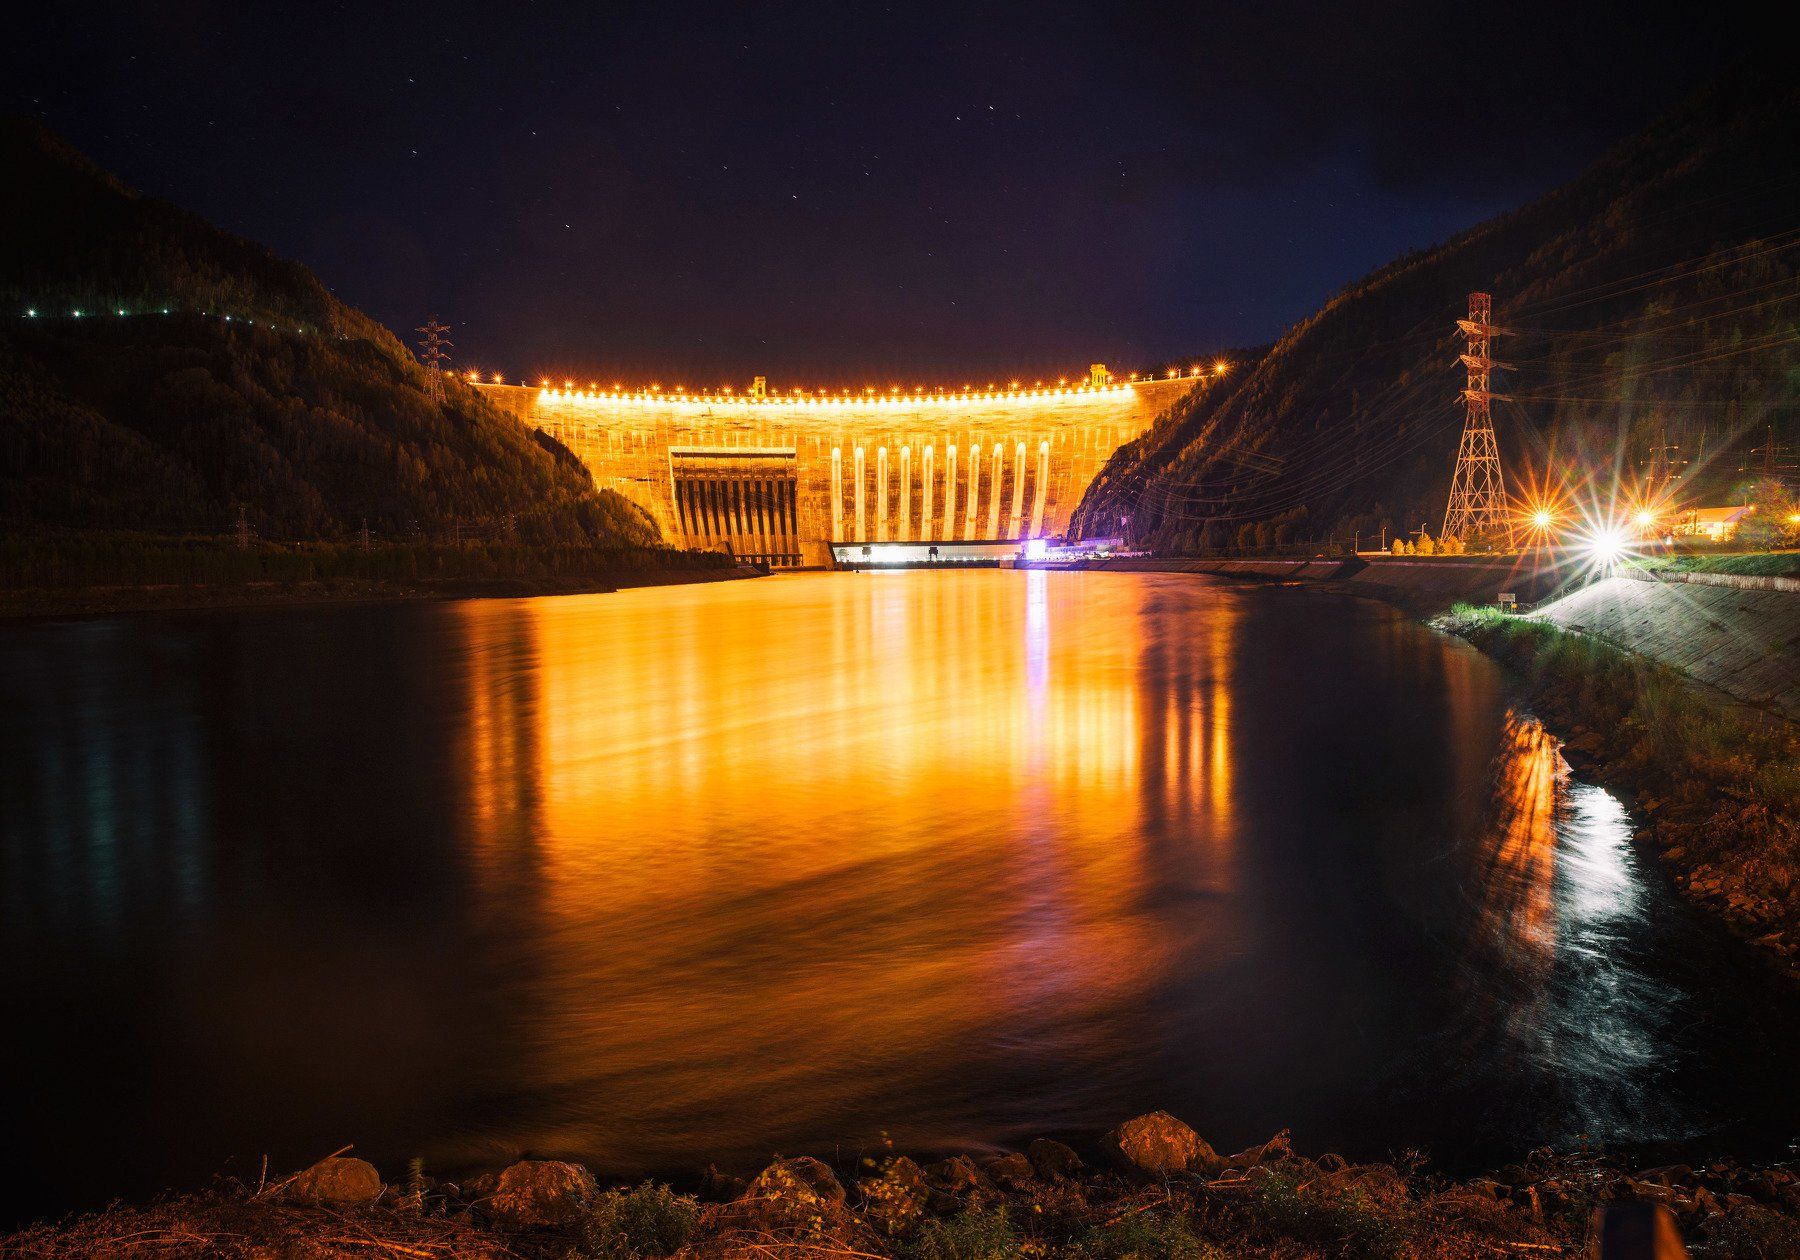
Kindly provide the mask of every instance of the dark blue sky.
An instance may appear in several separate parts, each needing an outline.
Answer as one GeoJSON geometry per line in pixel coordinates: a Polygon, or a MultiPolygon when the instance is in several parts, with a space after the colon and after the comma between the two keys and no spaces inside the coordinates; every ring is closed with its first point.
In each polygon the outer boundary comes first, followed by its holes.
{"type": "Polygon", "coordinates": [[[1547,190],[1725,64],[1743,29],[1719,6],[1668,16],[1610,6],[1296,5],[775,6],[758,4],[298,6],[175,0],[158,5],[52,5],[22,26],[5,57],[11,108],[39,117],[126,180],[311,265],[340,296],[402,331],[434,311],[455,326],[459,361],[492,370],[711,386],[765,372],[779,382],[920,384],[1078,371],[1093,357],[1124,367],[1269,339],[1365,270],[1547,190]]]}

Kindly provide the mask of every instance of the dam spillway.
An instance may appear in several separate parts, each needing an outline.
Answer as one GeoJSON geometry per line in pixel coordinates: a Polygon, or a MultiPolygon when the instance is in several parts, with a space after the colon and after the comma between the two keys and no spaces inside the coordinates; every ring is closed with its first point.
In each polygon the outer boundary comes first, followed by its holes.
{"type": "Polygon", "coordinates": [[[1058,535],[1109,456],[1198,383],[1194,377],[1129,381],[1094,380],[1080,385],[949,393],[826,395],[749,393],[716,395],[493,384],[476,385],[491,401],[562,442],[586,464],[599,487],[615,490],[647,510],[669,540],[680,545],[725,550],[742,559],[779,568],[829,564],[831,543],[1014,540],[1058,535]]]}

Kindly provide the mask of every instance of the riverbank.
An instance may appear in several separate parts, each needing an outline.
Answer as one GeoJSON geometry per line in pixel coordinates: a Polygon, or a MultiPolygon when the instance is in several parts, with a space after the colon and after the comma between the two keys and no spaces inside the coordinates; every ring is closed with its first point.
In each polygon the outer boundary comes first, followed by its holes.
{"type": "Polygon", "coordinates": [[[1437,619],[1433,624],[1464,638],[1506,666],[1520,681],[1524,700],[1565,743],[1565,755],[1578,771],[1632,794],[1634,814],[1644,823],[1634,838],[1657,853],[1683,894],[1711,911],[1790,974],[1800,979],[1800,768],[1800,732],[1786,720],[1701,686],[1657,662],[1539,618],[1523,618],[1465,607],[1437,619]]]}
{"type": "Polygon", "coordinates": [[[1703,573],[1654,574],[1626,568],[1615,575],[1600,578],[1533,611],[1533,618],[1604,642],[1629,653],[1659,663],[1702,686],[1794,722],[1800,719],[1800,578],[1703,573]]]}
{"type": "Polygon", "coordinates": [[[609,1188],[580,1164],[538,1159],[452,1177],[418,1164],[389,1175],[343,1152],[286,1178],[221,1184],[212,1190],[26,1228],[0,1241],[3,1256],[45,1260],[101,1255],[241,1257],[587,1257],[640,1260],[656,1257],[849,1257],[859,1260],[1007,1260],[1012,1257],[1066,1257],[1070,1260],[1208,1260],[1230,1256],[1382,1258],[1573,1255],[1590,1245],[1597,1229],[1622,1229],[1640,1205],[1661,1205],[1689,1242],[1708,1244],[1707,1254],[1744,1258],[1800,1255],[1800,1164],[1631,1167],[1588,1152],[1557,1156],[1544,1151],[1482,1177],[1449,1181],[1416,1164],[1351,1164],[1332,1154],[1310,1159],[1293,1151],[1285,1133],[1235,1155],[1221,1155],[1185,1123],[1159,1111],[1127,1121],[1085,1152],[1048,1138],[982,1162],[961,1155],[924,1163],[888,1151],[836,1167],[808,1157],[778,1159],[746,1181],[711,1169],[680,1189],[651,1183],[609,1188]]]}
{"type": "Polygon", "coordinates": [[[1183,560],[1151,558],[1095,562],[1084,567],[1106,570],[1180,572],[1279,582],[1381,599],[1466,640],[1507,667],[1520,680],[1523,698],[1563,743],[1565,756],[1578,771],[1632,796],[1638,843],[1656,853],[1681,894],[1714,915],[1782,971],[1800,979],[1800,726],[1800,664],[1790,636],[1800,619],[1800,583],[1791,574],[1792,553],[1714,558],[1717,563],[1636,569],[1574,587],[1527,618],[1446,600],[1459,591],[1490,605],[1502,587],[1520,588],[1522,604],[1561,590],[1566,580],[1553,566],[1527,566],[1523,559],[1474,561],[1183,560]]]}
{"type": "Polygon", "coordinates": [[[725,580],[761,574],[720,554],[669,549],[522,545],[501,542],[453,544],[383,542],[372,544],[248,542],[244,547],[212,538],[177,538],[116,535],[0,538],[0,619],[95,616],[139,612],[597,593],[627,588],[725,580]]]}
{"type": "Polygon", "coordinates": [[[1379,599],[1424,619],[1462,602],[1493,603],[1501,593],[1511,593],[1523,606],[1550,598],[1571,581],[1568,569],[1547,552],[1506,557],[1446,557],[1420,558],[1371,555],[1337,558],[1230,558],[1200,559],[1141,557],[1095,559],[1041,567],[1103,572],[1167,572],[1200,574],[1252,581],[1300,583],[1322,590],[1379,599]]]}
{"type": "Polygon", "coordinates": [[[738,565],[725,569],[624,571],[601,578],[551,577],[481,578],[393,581],[345,579],[311,582],[122,586],[62,589],[0,590],[0,620],[105,616],[152,611],[192,611],[484,598],[521,598],[537,596],[608,593],[631,588],[725,581],[765,575],[761,570],[738,565]]]}

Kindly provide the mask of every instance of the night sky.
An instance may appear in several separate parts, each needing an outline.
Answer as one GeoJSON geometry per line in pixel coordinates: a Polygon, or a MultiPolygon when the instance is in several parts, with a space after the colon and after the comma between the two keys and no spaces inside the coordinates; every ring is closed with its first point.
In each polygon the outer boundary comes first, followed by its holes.
{"type": "Polygon", "coordinates": [[[9,109],[37,116],[129,182],[311,265],[339,296],[406,333],[432,311],[455,326],[459,363],[491,371],[689,385],[739,384],[758,371],[780,384],[945,383],[1078,372],[1094,358],[1124,369],[1269,339],[1356,275],[1550,188],[1724,66],[1743,29],[1718,5],[1670,16],[1616,6],[1296,5],[763,6],[759,4],[296,6],[177,0],[128,6],[52,4],[12,31],[3,58],[9,109]]]}

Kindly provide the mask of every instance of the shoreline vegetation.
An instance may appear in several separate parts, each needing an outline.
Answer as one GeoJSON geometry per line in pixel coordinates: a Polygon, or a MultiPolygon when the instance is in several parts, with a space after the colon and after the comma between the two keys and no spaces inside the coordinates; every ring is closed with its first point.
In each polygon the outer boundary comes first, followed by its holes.
{"type": "Polygon", "coordinates": [[[1525,702],[1564,743],[1563,754],[1577,772],[1629,793],[1640,827],[1633,840],[1656,855],[1682,895],[1709,911],[1787,975],[1800,979],[1800,733],[1793,724],[1697,684],[1674,671],[1594,638],[1533,619],[1460,604],[1432,621],[1497,660],[1518,678],[1525,702]]]}
{"type": "Polygon", "coordinates": [[[277,543],[252,540],[243,545],[209,536],[154,536],[108,533],[59,536],[0,536],[0,619],[57,616],[89,616],[141,611],[280,606],[422,599],[505,597],[603,592],[629,587],[731,579],[755,574],[725,554],[648,546],[537,545],[502,541],[445,542],[403,541],[277,543]]]}
{"type": "Polygon", "coordinates": [[[810,1157],[778,1158],[748,1181],[711,1169],[683,1189],[650,1182],[608,1188],[581,1164],[535,1158],[449,1180],[414,1162],[393,1181],[345,1150],[291,1176],[252,1185],[230,1182],[142,1207],[121,1205],[0,1236],[0,1255],[35,1260],[111,1255],[154,1257],[396,1257],[415,1260],[503,1257],[614,1260],[745,1257],[760,1260],[1004,1260],[1020,1257],[1078,1260],[1209,1260],[1247,1256],[1388,1260],[1409,1257],[1568,1256],[1589,1245],[1606,1204],[1660,1204],[1698,1253],[1743,1260],[1800,1256],[1800,1164],[1631,1167],[1591,1152],[1536,1152],[1487,1176],[1452,1181],[1413,1162],[1353,1165],[1332,1154],[1310,1159],[1294,1152],[1285,1132],[1234,1156],[1220,1155],[1186,1123],[1158,1111],[1122,1123],[1085,1154],[1050,1138],[978,1163],[965,1154],[925,1163],[889,1151],[838,1167],[810,1157]]]}

